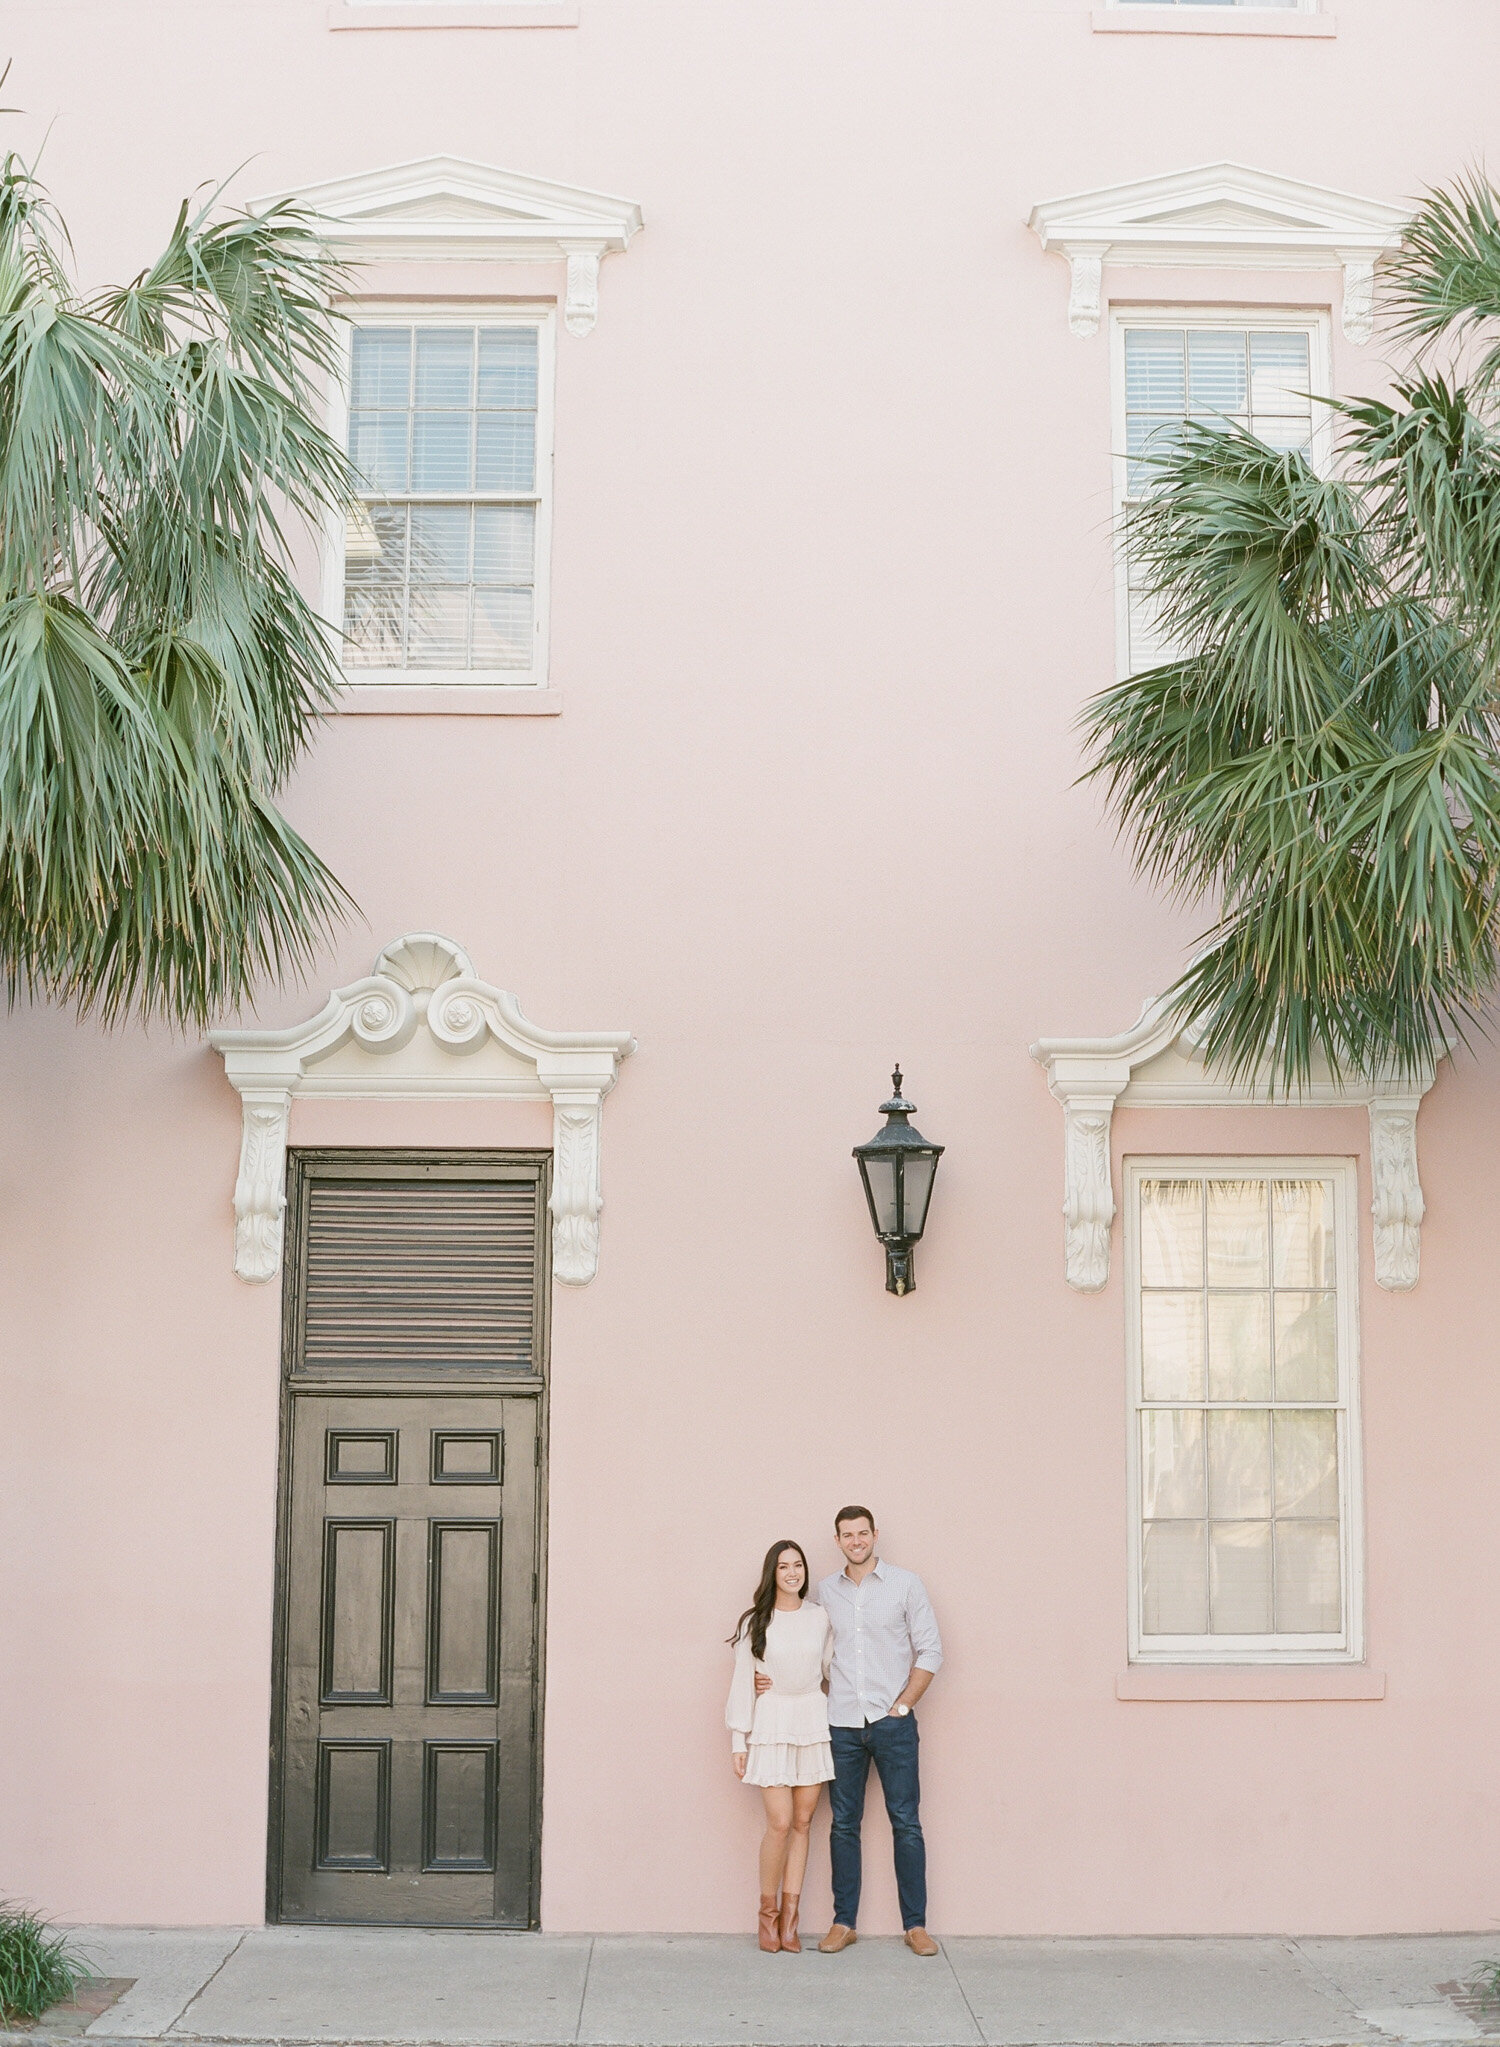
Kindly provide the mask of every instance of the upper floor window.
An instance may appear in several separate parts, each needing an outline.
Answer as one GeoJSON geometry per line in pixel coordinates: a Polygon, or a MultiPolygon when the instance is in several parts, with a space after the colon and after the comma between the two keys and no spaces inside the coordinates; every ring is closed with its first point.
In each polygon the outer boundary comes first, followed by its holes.
{"type": "Polygon", "coordinates": [[[1353,1168],[1348,1161],[1135,1161],[1128,1173],[1127,1232],[1130,1322],[1132,1551],[1131,1654],[1160,1661],[1329,1660],[1359,1655],[1358,1462],[1354,1309],[1353,1168]]]}
{"type": "Polygon", "coordinates": [[[1258,9],[1279,8],[1294,11],[1316,11],[1316,0],[1109,0],[1109,4],[1117,6],[1146,5],[1156,6],[1169,5],[1198,8],[1221,7],[1249,7],[1258,9]]]}
{"type": "Polygon", "coordinates": [[[547,490],[550,471],[548,326],[534,314],[527,319],[365,320],[352,329],[347,444],[358,479],[359,504],[344,535],[342,610],[345,667],[361,682],[538,683],[545,681],[547,490]]]}
{"type": "Polygon", "coordinates": [[[1171,658],[1172,648],[1160,628],[1129,551],[1129,514],[1153,488],[1154,458],[1171,449],[1185,420],[1241,425],[1277,449],[1316,451],[1319,435],[1312,394],[1326,392],[1326,322],[1278,314],[1239,314],[1210,319],[1164,314],[1120,316],[1116,324],[1116,507],[1122,539],[1118,597],[1118,626],[1122,674],[1171,658]]]}

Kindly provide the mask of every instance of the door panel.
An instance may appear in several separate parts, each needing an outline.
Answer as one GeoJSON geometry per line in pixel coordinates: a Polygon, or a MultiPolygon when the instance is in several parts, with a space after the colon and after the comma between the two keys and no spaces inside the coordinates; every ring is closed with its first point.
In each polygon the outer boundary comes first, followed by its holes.
{"type": "Polygon", "coordinates": [[[538,1400],[534,1393],[378,1391],[291,1393],[290,1502],[286,1565],[285,1708],[282,1723],[281,1917],[370,1923],[526,1926],[532,1890],[537,1611],[538,1400]]]}

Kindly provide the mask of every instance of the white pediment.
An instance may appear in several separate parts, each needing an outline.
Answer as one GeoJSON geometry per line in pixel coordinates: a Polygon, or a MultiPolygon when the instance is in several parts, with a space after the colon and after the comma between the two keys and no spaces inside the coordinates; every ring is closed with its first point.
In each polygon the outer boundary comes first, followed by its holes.
{"type": "Polygon", "coordinates": [[[383,949],[368,977],[333,991],[319,1013],[288,1029],[216,1031],[210,1039],[243,1103],[241,1155],[235,1190],[235,1270],[245,1280],[264,1282],[281,1270],[286,1146],[293,1097],[399,1100],[549,1099],[553,1106],[553,1273],[561,1284],[587,1285],[598,1267],[601,1104],[635,1042],[629,1032],[554,1031],[530,1023],[512,994],[478,979],[464,949],[438,934],[417,932],[383,949]]]}
{"type": "Polygon", "coordinates": [[[1345,281],[1343,324],[1347,339],[1365,342],[1373,329],[1373,277],[1376,260],[1397,242],[1410,214],[1403,207],[1232,163],[1220,163],[1062,197],[1036,205],[1028,221],[1044,248],[1062,253],[1072,265],[1071,328],[1082,336],[1097,331],[1101,311],[1103,266],[1107,262],[1143,267],[1342,269],[1345,281]]]}
{"type": "Polygon", "coordinates": [[[589,332],[596,316],[598,267],[605,254],[623,252],[642,224],[641,209],[632,201],[450,156],[438,156],[271,194],[252,203],[257,207],[290,202],[315,215],[329,244],[347,261],[364,266],[392,260],[566,261],[567,267],[566,321],[571,333],[589,332]]]}
{"type": "Polygon", "coordinates": [[[1249,1075],[1224,1073],[1207,1062],[1195,1032],[1182,1029],[1165,997],[1148,1002],[1135,1026],[1110,1038],[1041,1038],[1029,1050],[1046,1072],[1050,1092],[1063,1108],[1065,1123],[1065,1266],[1068,1283],[1080,1291],[1097,1292],[1108,1282],[1111,1231],[1116,1212],[1112,1181],[1111,1126],[1116,1107],[1192,1108],[1246,1106],[1363,1108],[1369,1113],[1375,1277],[1383,1288],[1404,1292],[1417,1284],[1424,1201],[1418,1175],[1416,1128],[1420,1104],[1436,1077],[1430,1066],[1412,1077],[1393,1072],[1338,1076],[1320,1058],[1304,1087],[1290,1094],[1269,1071],[1249,1075]]]}

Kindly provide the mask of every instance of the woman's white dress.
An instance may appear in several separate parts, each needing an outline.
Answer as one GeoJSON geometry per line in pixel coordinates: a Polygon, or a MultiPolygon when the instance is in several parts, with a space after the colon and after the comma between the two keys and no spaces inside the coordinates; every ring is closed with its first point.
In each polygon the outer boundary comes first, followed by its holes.
{"type": "Polygon", "coordinates": [[[734,1754],[749,1752],[744,1782],[760,1786],[800,1786],[830,1781],[834,1775],[826,1697],[821,1687],[831,1664],[832,1640],[828,1617],[821,1607],[807,1600],[796,1611],[774,1611],[768,1624],[764,1659],[753,1659],[747,1635],[736,1644],[735,1667],[726,1713],[734,1754]],[[771,1676],[772,1688],[756,1696],[754,1681],[757,1670],[771,1676]]]}

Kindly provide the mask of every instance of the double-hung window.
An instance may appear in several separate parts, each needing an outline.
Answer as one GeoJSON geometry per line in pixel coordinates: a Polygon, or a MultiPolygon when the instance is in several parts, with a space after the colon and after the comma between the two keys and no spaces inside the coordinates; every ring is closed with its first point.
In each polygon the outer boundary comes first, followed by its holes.
{"type": "Polygon", "coordinates": [[[343,534],[342,621],[345,669],[356,683],[540,684],[546,681],[546,581],[550,464],[550,330],[545,318],[486,316],[475,317],[362,319],[352,328],[346,443],[357,478],[358,502],[343,534]]]}
{"type": "Polygon", "coordinates": [[[1206,1662],[1355,1660],[1361,1652],[1353,1166],[1349,1161],[1132,1161],[1127,1176],[1132,1535],[1131,1654],[1136,1661],[1206,1662]]]}
{"type": "Polygon", "coordinates": [[[1116,514],[1121,537],[1117,608],[1120,668],[1125,675],[1170,659],[1175,649],[1160,625],[1129,545],[1129,516],[1153,488],[1154,460],[1174,447],[1185,421],[1242,426],[1276,449],[1307,451],[1317,462],[1323,460],[1327,428],[1313,397],[1328,391],[1326,320],[1275,313],[1204,318],[1167,313],[1119,315],[1115,322],[1115,380],[1116,514]]]}

